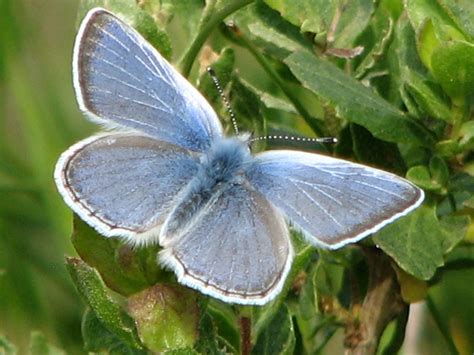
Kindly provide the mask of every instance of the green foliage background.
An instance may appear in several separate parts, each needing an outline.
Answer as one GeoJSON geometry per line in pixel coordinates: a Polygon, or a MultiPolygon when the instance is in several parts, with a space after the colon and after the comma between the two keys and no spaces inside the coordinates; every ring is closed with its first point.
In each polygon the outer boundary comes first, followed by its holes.
{"type": "MultiPolygon", "coordinates": [[[[134,251],[116,241],[103,239],[77,219],[72,240],[72,215],[62,202],[52,182],[52,170],[59,154],[74,142],[98,130],[82,117],[75,102],[71,77],[71,53],[77,24],[89,8],[101,5],[121,14],[198,86],[222,116],[227,117],[210,79],[198,67],[212,64],[229,93],[241,127],[259,134],[281,132],[305,135],[321,134],[338,136],[341,141],[334,154],[403,174],[428,192],[424,206],[411,215],[379,232],[372,241],[394,260],[405,302],[427,301],[417,316],[416,346],[420,353],[474,352],[474,301],[474,234],[470,220],[474,203],[474,128],[472,110],[474,87],[474,5],[468,0],[413,0],[353,1],[346,3],[338,0],[260,1],[237,12],[230,11],[252,1],[221,1],[203,11],[204,2],[196,0],[167,1],[102,0],[77,2],[72,0],[2,0],[0,8],[0,352],[30,349],[32,353],[60,352],[75,353],[105,349],[117,353],[141,353],[148,349],[216,353],[239,348],[238,314],[252,315],[255,353],[341,352],[345,311],[353,314],[350,274],[364,291],[368,272],[362,252],[356,247],[333,253],[317,252],[294,237],[299,252],[291,278],[303,271],[307,281],[295,291],[288,284],[281,298],[261,309],[239,309],[213,301],[174,284],[174,277],[154,264],[156,248],[134,251]],[[219,15],[227,10],[240,32],[233,32],[221,25],[219,15]],[[209,35],[209,46],[197,57],[200,37],[191,42],[195,33],[209,35]],[[320,306],[329,303],[337,309],[324,314],[320,306]],[[145,306],[154,309],[150,320],[143,315],[145,306]],[[331,28],[336,14],[342,9],[337,27],[331,28]],[[356,46],[364,46],[362,54],[356,55],[356,46]],[[155,301],[159,296],[167,300],[163,305],[155,301]],[[68,259],[65,267],[64,255],[81,257],[68,259]],[[167,323],[158,336],[153,332],[167,323]]],[[[383,335],[382,347],[396,343],[397,325],[404,323],[402,316],[383,335]]],[[[303,147],[312,150],[329,150],[333,147],[303,147]]]]}

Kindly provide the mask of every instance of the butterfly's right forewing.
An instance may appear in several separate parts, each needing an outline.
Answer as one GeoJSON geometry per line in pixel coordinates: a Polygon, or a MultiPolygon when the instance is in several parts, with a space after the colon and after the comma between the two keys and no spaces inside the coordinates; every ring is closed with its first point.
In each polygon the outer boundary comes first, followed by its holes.
{"type": "Polygon", "coordinates": [[[158,237],[159,229],[174,203],[179,193],[194,176],[198,168],[199,160],[198,154],[187,149],[148,137],[132,134],[109,133],[89,138],[74,145],[64,152],[56,165],[55,180],[59,190],[67,204],[82,218],[104,235],[124,237],[133,244],[148,243],[158,237]]]}
{"type": "Polygon", "coordinates": [[[161,140],[197,151],[205,151],[215,138],[222,135],[222,127],[213,109],[196,89],[184,78],[136,31],[114,15],[102,9],[95,9],[90,11],[81,25],[75,44],[73,63],[74,86],[80,108],[92,120],[109,126],[133,128],[161,140]]]}

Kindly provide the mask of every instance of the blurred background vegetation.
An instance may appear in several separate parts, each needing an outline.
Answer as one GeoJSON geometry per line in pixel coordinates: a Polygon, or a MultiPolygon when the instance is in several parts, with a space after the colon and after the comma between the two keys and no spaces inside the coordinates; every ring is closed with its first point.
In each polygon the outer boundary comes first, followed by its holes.
{"type": "MultiPolygon", "coordinates": [[[[82,353],[81,318],[84,308],[64,265],[64,255],[75,255],[69,238],[71,231],[71,215],[56,191],[52,178],[53,167],[60,153],[73,143],[98,129],[83,118],[76,105],[71,78],[71,54],[77,24],[78,4],[75,0],[0,0],[0,349],[5,338],[23,352],[28,348],[32,332],[40,331],[49,342],[69,353],[82,353]]],[[[445,270],[439,283],[428,291],[439,315],[458,348],[465,354],[474,352],[474,270],[452,270],[445,270]]],[[[423,302],[412,307],[405,346],[405,353],[415,350],[417,354],[443,354],[449,351],[432,314],[423,302]]],[[[258,87],[273,86],[259,65],[245,50],[237,49],[237,65],[242,75],[258,87]]],[[[176,58],[184,45],[172,38],[176,58]]]]}
{"type": "Polygon", "coordinates": [[[0,1],[0,229],[0,333],[22,350],[26,350],[32,330],[40,330],[51,342],[76,353],[81,349],[80,322],[83,307],[64,266],[64,256],[74,253],[68,236],[71,232],[71,214],[65,207],[57,193],[52,178],[53,168],[59,154],[71,143],[90,133],[92,129],[77,110],[71,83],[71,51],[76,28],[77,3],[71,0],[31,1],[0,1]]]}

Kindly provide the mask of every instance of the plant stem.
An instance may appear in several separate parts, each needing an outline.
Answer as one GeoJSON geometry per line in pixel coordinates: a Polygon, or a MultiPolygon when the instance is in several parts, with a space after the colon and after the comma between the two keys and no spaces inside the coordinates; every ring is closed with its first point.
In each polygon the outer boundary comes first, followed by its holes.
{"type": "Polygon", "coordinates": [[[367,293],[361,306],[359,315],[346,325],[345,347],[347,348],[346,354],[357,355],[376,354],[380,338],[386,327],[406,306],[402,300],[395,273],[390,263],[390,259],[379,250],[374,248],[364,248],[369,268],[369,283],[367,293]]]}
{"type": "Polygon", "coordinates": [[[240,325],[241,347],[241,354],[244,355],[249,355],[251,351],[252,346],[251,341],[251,319],[247,317],[243,316],[241,317],[240,318],[240,325]]]}
{"type": "Polygon", "coordinates": [[[410,306],[406,305],[403,310],[398,317],[396,321],[396,328],[393,336],[389,344],[384,348],[383,355],[397,354],[403,344],[405,338],[406,326],[408,321],[409,311],[409,307],[410,306]]]}
{"type": "Polygon", "coordinates": [[[444,322],[441,316],[436,308],[432,299],[429,294],[426,299],[426,304],[437,326],[449,349],[451,355],[455,355],[459,354],[459,353],[450,335],[449,328],[444,322]]]}
{"type": "Polygon", "coordinates": [[[200,24],[198,31],[191,44],[180,60],[179,63],[179,67],[184,77],[188,77],[195,59],[207,38],[208,38],[211,32],[215,27],[218,24],[231,14],[241,8],[253,2],[255,0],[233,0],[235,1],[229,2],[213,14],[211,14],[214,10],[213,5],[211,9],[206,11],[200,24]]]}

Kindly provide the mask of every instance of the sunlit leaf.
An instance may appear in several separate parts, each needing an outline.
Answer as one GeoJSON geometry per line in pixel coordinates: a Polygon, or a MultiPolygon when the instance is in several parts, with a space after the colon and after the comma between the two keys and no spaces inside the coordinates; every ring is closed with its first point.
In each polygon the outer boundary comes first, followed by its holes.
{"type": "Polygon", "coordinates": [[[156,260],[156,248],[133,248],[113,238],[107,238],[99,234],[92,228],[75,216],[72,240],[73,244],[76,250],[83,260],[96,269],[101,275],[108,287],[123,295],[128,295],[142,290],[151,285],[155,277],[159,275],[159,270],[156,260]]]}
{"type": "Polygon", "coordinates": [[[455,245],[464,237],[469,220],[468,218],[461,216],[456,219],[438,220],[434,209],[426,206],[422,206],[412,213],[389,225],[384,228],[374,236],[374,242],[385,252],[392,257],[399,266],[408,273],[422,280],[428,280],[433,276],[437,268],[444,264],[443,255],[455,245]]]}
{"type": "MultiPolygon", "coordinates": [[[[439,86],[429,78],[427,71],[419,58],[416,43],[414,31],[407,19],[404,17],[400,19],[395,28],[395,38],[391,46],[389,60],[391,71],[393,75],[393,79],[392,90],[398,93],[392,92],[391,98],[393,99],[395,95],[399,95],[410,112],[415,116],[422,117],[426,115],[450,122],[452,121],[452,114],[439,86]]],[[[424,44],[424,49],[429,45],[424,44]]]]}
{"type": "Polygon", "coordinates": [[[197,304],[195,292],[178,285],[166,284],[161,283],[154,286],[132,296],[128,300],[128,311],[135,321],[138,333],[142,341],[148,349],[158,353],[171,350],[176,350],[182,348],[193,347],[197,339],[198,331],[199,310],[197,304]]]}
{"type": "Polygon", "coordinates": [[[445,8],[450,17],[464,32],[468,36],[472,39],[474,39],[474,2],[470,0],[438,0],[438,3],[444,8],[445,8]]]}
{"type": "Polygon", "coordinates": [[[81,260],[76,258],[67,258],[66,261],[68,270],[77,289],[104,327],[120,339],[124,343],[128,346],[135,349],[141,349],[142,345],[137,334],[133,320],[122,309],[109,295],[105,286],[97,271],[89,266],[81,260]]]}
{"type": "Polygon", "coordinates": [[[126,343],[125,343],[116,335],[109,331],[93,312],[88,308],[83,315],[82,326],[82,336],[84,340],[84,350],[96,353],[104,352],[119,355],[143,355],[147,354],[147,351],[129,347],[126,343]]]}
{"type": "Polygon", "coordinates": [[[433,74],[440,83],[445,91],[454,99],[464,101],[464,99],[474,94],[474,45],[467,42],[456,42],[446,42],[439,46],[433,53],[431,64],[432,66],[433,74]]]}
{"type": "Polygon", "coordinates": [[[339,48],[350,48],[357,37],[364,29],[369,20],[373,10],[373,3],[369,0],[356,0],[348,2],[337,0],[305,0],[301,1],[279,0],[266,0],[265,2],[274,9],[280,12],[281,16],[293,24],[301,28],[302,32],[311,32],[317,34],[323,33],[330,34],[329,42],[332,42],[334,47],[339,48]]]}

